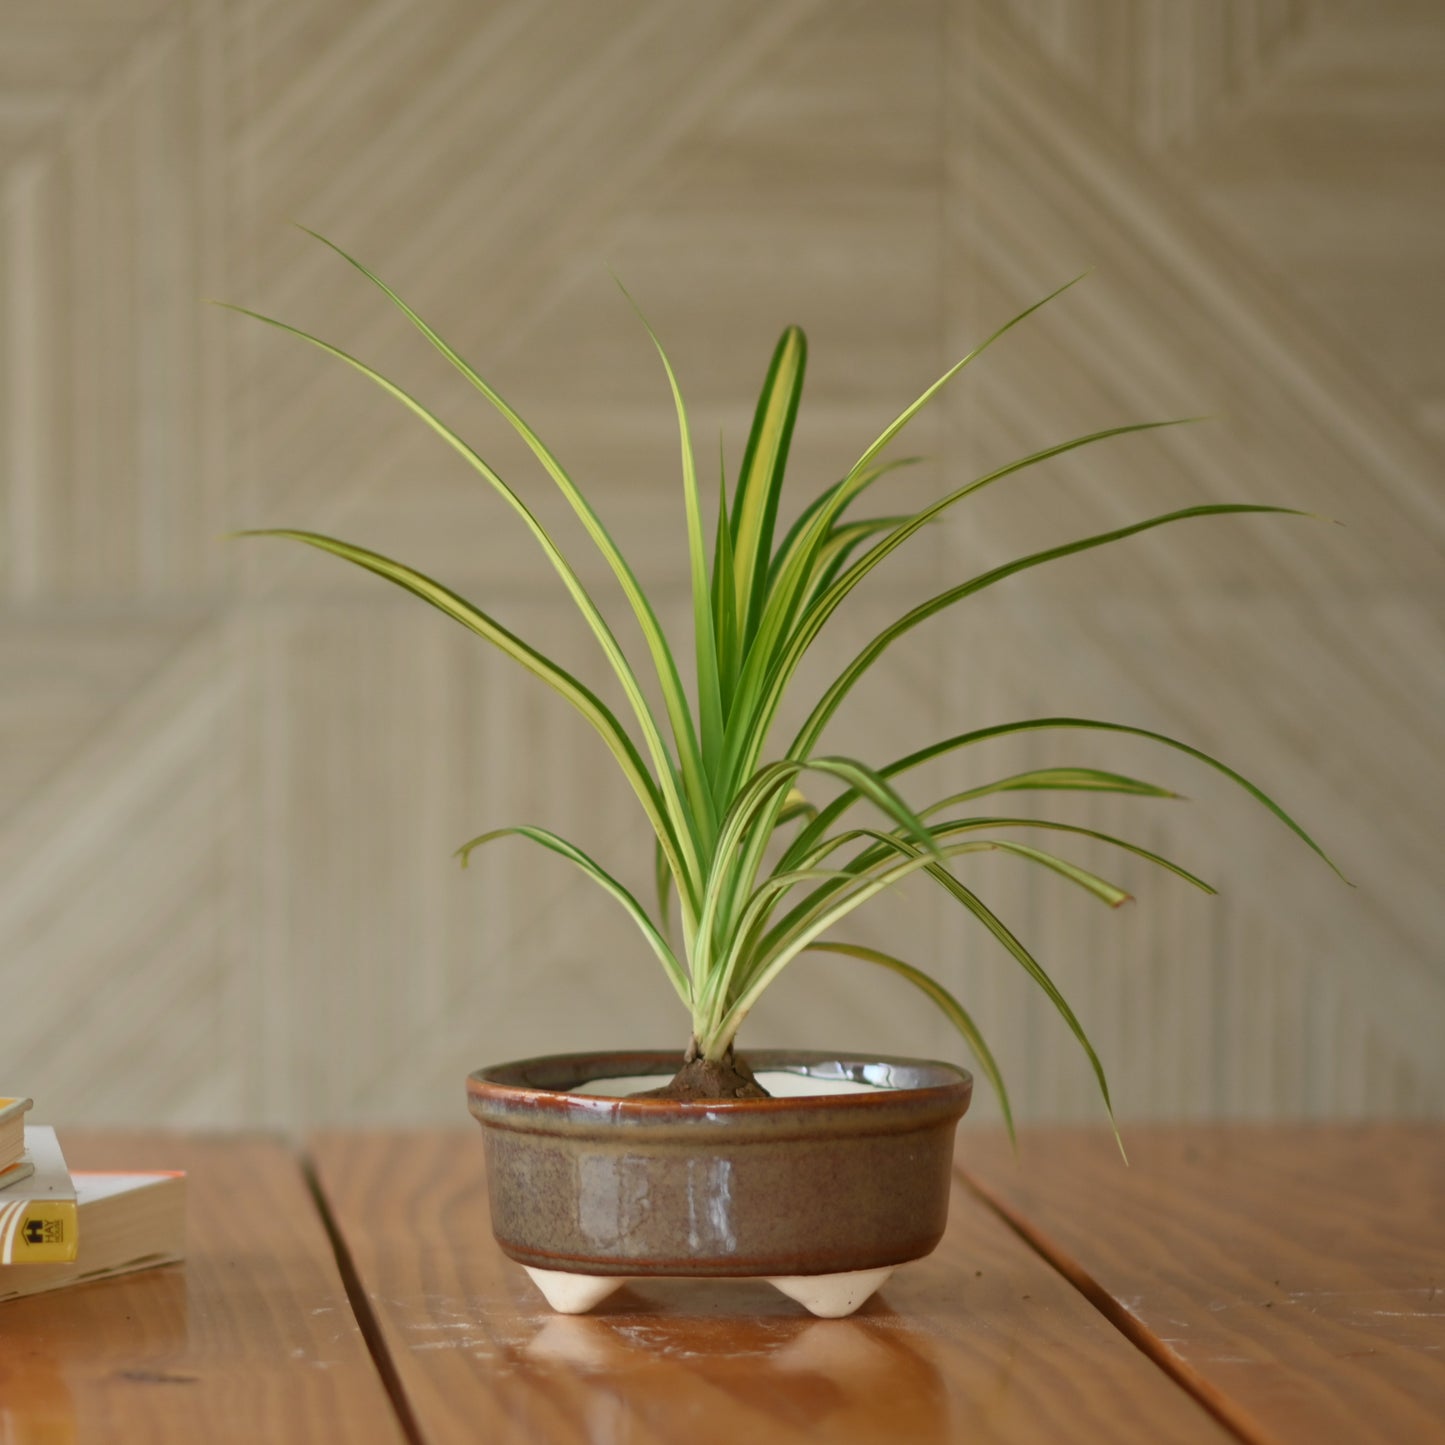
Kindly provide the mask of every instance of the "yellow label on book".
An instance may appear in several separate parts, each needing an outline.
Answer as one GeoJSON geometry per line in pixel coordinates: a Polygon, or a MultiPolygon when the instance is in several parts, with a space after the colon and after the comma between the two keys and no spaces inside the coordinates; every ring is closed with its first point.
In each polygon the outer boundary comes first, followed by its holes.
{"type": "Polygon", "coordinates": [[[78,1223],[76,1204],[71,1200],[52,1201],[24,1199],[0,1204],[0,1265],[16,1263],[52,1263],[72,1261],[77,1257],[78,1223]]]}

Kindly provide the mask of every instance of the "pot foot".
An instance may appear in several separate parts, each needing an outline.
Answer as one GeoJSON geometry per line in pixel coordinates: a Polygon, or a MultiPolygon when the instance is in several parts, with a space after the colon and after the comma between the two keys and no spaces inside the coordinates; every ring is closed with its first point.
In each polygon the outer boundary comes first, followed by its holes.
{"type": "Polygon", "coordinates": [[[840,1318],[852,1314],[876,1292],[893,1272],[892,1266],[878,1269],[846,1272],[823,1275],[770,1277],[768,1282],[816,1316],[826,1318],[840,1318]]]}
{"type": "Polygon", "coordinates": [[[571,1315],[587,1313],[627,1282],[625,1278],[556,1271],[524,1266],[526,1272],[543,1295],[551,1308],[561,1314],[571,1315]]]}

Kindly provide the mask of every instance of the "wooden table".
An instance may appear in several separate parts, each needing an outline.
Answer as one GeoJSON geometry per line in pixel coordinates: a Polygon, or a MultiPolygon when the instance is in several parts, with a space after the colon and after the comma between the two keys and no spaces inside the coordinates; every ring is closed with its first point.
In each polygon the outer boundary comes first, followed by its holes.
{"type": "Polygon", "coordinates": [[[1445,1126],[1161,1127],[1128,1130],[1132,1167],[1125,1169],[1106,1134],[1087,1129],[1026,1132],[1017,1162],[1002,1138],[963,1125],[950,1233],[932,1258],[904,1269],[851,1320],[815,1320],[764,1285],[663,1282],[621,1290],[590,1317],[553,1316],[521,1271],[500,1257],[487,1232],[481,1140],[475,1131],[318,1136],[302,1156],[269,1138],[66,1134],[73,1167],[185,1167],[191,1176],[189,1263],[0,1305],[0,1443],[66,1445],[70,1442],[610,1442],[754,1445],[1026,1441],[1099,1442],[1445,1442],[1445,1126]]]}

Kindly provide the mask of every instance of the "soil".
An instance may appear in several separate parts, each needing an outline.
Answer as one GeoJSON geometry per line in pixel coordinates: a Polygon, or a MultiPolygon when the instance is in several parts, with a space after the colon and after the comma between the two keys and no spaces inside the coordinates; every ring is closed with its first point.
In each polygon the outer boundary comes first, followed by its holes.
{"type": "Polygon", "coordinates": [[[695,1042],[687,1050],[682,1066],[672,1080],[663,1087],[636,1094],[630,1097],[697,1102],[771,1097],[756,1079],[746,1060],[735,1055],[731,1047],[720,1061],[707,1060],[698,1053],[695,1042]]]}

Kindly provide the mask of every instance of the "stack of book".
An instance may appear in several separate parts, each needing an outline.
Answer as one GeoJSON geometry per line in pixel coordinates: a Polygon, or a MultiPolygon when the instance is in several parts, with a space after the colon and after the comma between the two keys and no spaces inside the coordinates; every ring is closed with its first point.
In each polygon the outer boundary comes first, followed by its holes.
{"type": "Polygon", "coordinates": [[[25,1136],[24,1115],[33,1106],[30,1099],[0,1097],[0,1191],[33,1175],[33,1162],[25,1157],[25,1136]]]}
{"type": "Polygon", "coordinates": [[[53,1129],[24,1122],[30,1099],[0,1097],[0,1301],[180,1260],[184,1253],[185,1175],[180,1173],[70,1173],[53,1129]]]}

